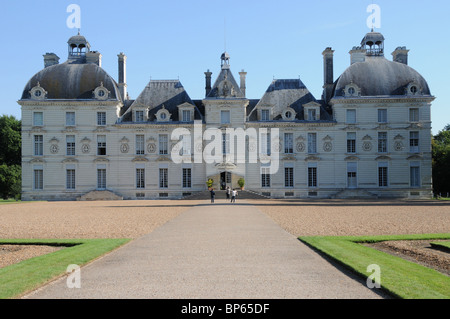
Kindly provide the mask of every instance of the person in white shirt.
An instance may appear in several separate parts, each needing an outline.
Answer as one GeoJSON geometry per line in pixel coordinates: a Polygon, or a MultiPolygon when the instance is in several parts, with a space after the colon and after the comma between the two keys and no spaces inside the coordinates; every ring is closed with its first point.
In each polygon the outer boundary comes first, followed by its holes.
{"type": "Polygon", "coordinates": [[[235,201],[237,194],[237,192],[234,188],[231,194],[231,202],[234,203],[235,203],[235,201]]]}

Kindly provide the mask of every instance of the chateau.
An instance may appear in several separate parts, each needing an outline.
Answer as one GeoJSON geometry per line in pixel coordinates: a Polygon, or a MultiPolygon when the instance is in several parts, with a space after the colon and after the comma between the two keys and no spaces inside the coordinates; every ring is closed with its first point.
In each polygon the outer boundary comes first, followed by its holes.
{"type": "Polygon", "coordinates": [[[392,54],[392,61],[385,58],[383,34],[372,31],[365,36],[360,45],[350,50],[350,65],[336,80],[333,73],[334,50],[327,48],[323,51],[324,80],[323,95],[317,100],[300,79],[275,79],[260,100],[246,97],[246,71],[239,72],[238,82],[232,72],[228,53],[222,53],[220,69],[214,83],[211,71],[205,72],[205,98],[192,100],[179,80],[150,81],[134,101],[127,93],[126,55],[118,54],[118,80],[114,80],[102,67],[102,55],[92,49],[85,37],[79,34],[68,39],[68,60],[60,64],[59,57],[52,53],[44,54],[44,68],[29,80],[18,103],[22,106],[22,200],[76,200],[92,192],[109,193],[127,199],[182,198],[207,190],[206,180],[213,179],[213,188],[238,187],[238,179],[245,178],[245,189],[271,198],[326,198],[375,197],[429,198],[432,194],[431,129],[431,104],[434,98],[425,79],[408,65],[408,49],[399,46],[392,54]],[[236,140],[232,133],[236,131],[257,132],[236,140]],[[205,161],[204,154],[209,147],[216,161],[205,161]],[[251,153],[259,154],[258,161],[250,161],[251,153]],[[275,171],[270,165],[275,158],[278,162],[275,171]],[[179,155],[183,162],[174,161],[174,154],[179,155]],[[244,150],[235,154],[235,146],[244,150]]]}

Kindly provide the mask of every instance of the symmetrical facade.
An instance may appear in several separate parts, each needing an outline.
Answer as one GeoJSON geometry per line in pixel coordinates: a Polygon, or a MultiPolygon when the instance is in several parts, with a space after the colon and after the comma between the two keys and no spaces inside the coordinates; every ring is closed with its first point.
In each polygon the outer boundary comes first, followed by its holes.
{"type": "Polygon", "coordinates": [[[202,100],[192,100],[179,80],[151,81],[134,101],[128,97],[126,79],[126,55],[118,54],[119,74],[117,82],[101,68],[101,53],[91,50],[89,42],[79,34],[68,40],[69,56],[65,63],[59,64],[59,58],[53,53],[44,54],[45,68],[32,77],[26,86],[19,102],[22,108],[23,166],[23,200],[74,200],[92,191],[107,190],[127,199],[181,198],[207,189],[206,180],[212,179],[216,190],[228,186],[235,188],[239,179],[244,178],[246,189],[275,198],[328,198],[372,196],[426,198],[432,194],[431,149],[431,104],[434,99],[424,78],[408,65],[408,50],[404,47],[396,48],[392,62],[384,57],[384,38],[379,32],[369,32],[359,46],[350,51],[351,65],[336,81],[333,74],[333,49],[324,50],[324,85],[322,98],[317,100],[300,80],[273,80],[262,99],[247,99],[246,94],[246,72],[240,72],[239,85],[230,70],[230,55],[222,54],[220,73],[212,85],[212,71],[205,72],[206,94],[202,100]],[[235,132],[244,132],[243,138],[235,140],[235,132]],[[208,159],[205,154],[211,155],[214,161],[208,159]]]}

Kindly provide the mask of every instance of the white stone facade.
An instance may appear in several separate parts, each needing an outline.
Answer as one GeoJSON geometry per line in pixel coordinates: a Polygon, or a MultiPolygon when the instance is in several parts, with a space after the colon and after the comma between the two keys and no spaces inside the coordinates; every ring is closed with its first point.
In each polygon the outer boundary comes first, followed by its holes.
{"type": "MultiPolygon", "coordinates": [[[[362,62],[360,57],[337,81],[329,82],[333,56],[330,50],[324,51],[325,79],[323,100],[316,100],[300,80],[275,80],[260,101],[245,97],[245,73],[241,71],[241,82],[238,86],[230,70],[229,55],[223,54],[221,70],[214,86],[206,78],[206,98],[192,101],[179,81],[151,81],[136,100],[130,100],[126,92],[126,74],[119,74],[122,83],[116,83],[101,67],[101,61],[88,62],[79,50],[69,56],[68,63],[50,65],[30,79],[19,102],[22,108],[22,130],[23,200],[75,200],[92,191],[107,190],[125,199],[181,198],[207,189],[206,180],[212,178],[216,189],[226,186],[238,187],[237,180],[244,177],[246,189],[275,198],[397,197],[428,198],[432,195],[431,148],[431,103],[434,99],[424,79],[405,64],[386,60],[382,52],[367,51],[371,54],[362,62]],[[214,128],[225,134],[228,128],[259,132],[263,129],[273,130],[268,143],[261,143],[261,135],[238,140],[238,146],[245,144],[245,163],[239,162],[229,154],[221,154],[223,160],[213,163],[206,163],[202,153],[212,141],[202,139],[203,134],[214,128]],[[248,161],[253,150],[264,151],[268,148],[272,159],[279,158],[278,170],[271,175],[265,165],[248,161]],[[190,133],[190,143],[171,140],[172,133],[181,129],[190,133]],[[174,147],[177,151],[181,144],[184,163],[175,163],[171,154],[174,147]],[[379,79],[365,79],[363,73],[368,77],[387,77],[379,89],[372,84],[379,79]],[[365,68],[378,68],[382,75],[368,73],[365,68]],[[392,77],[400,78],[401,84],[392,83],[392,77]]],[[[121,53],[119,57],[120,72],[125,72],[126,57],[121,53]]],[[[217,144],[226,152],[230,142],[226,137],[217,144]]],[[[83,36],[77,35],[76,43],[83,43],[83,36]]]]}

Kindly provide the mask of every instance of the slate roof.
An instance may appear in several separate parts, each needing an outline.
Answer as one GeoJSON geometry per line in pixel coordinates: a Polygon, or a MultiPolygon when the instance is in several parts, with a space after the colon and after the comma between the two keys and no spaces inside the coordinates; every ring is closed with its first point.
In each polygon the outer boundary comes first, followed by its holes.
{"type": "Polygon", "coordinates": [[[48,67],[40,71],[29,80],[24,89],[22,95],[22,100],[30,99],[30,95],[29,91],[39,83],[42,88],[48,92],[47,99],[64,100],[80,100],[93,99],[93,91],[102,83],[105,88],[110,91],[110,100],[119,100],[121,99],[117,84],[113,78],[107,74],[107,72],[96,64],[71,62],[68,61],[64,63],[48,67]]]}
{"type": "Polygon", "coordinates": [[[188,103],[194,106],[194,120],[201,120],[203,117],[195,103],[191,99],[179,80],[151,80],[147,86],[124,114],[122,118],[122,122],[130,122],[132,119],[132,111],[134,107],[140,107],[144,106],[149,108],[149,121],[155,121],[157,112],[164,107],[167,110],[172,114],[171,118],[172,122],[179,122],[179,117],[178,106],[188,103]]]}
{"type": "Polygon", "coordinates": [[[230,69],[228,68],[222,68],[222,69],[213,86],[206,98],[245,98],[245,96],[241,90],[240,87],[236,81],[230,69]],[[233,95],[227,96],[223,96],[220,87],[221,89],[221,83],[225,81],[225,80],[231,84],[230,90],[233,89],[234,93],[233,95]]]}
{"type": "Polygon", "coordinates": [[[312,102],[320,104],[321,112],[321,121],[328,121],[333,120],[326,110],[324,104],[320,101],[316,100],[315,98],[300,79],[281,79],[273,81],[262,98],[253,109],[249,115],[249,121],[257,121],[257,109],[263,107],[272,107],[273,120],[281,120],[283,112],[288,108],[292,108],[297,113],[295,120],[298,121],[305,121],[303,108],[304,105],[312,102]]]}
{"type": "Polygon", "coordinates": [[[405,89],[413,81],[417,82],[421,87],[423,95],[431,95],[429,87],[425,79],[415,70],[407,65],[401,63],[390,61],[381,56],[372,57],[367,55],[365,62],[360,62],[352,64],[339,78],[335,84],[334,97],[344,97],[344,88],[352,82],[361,88],[361,96],[400,96],[405,95],[405,89]]]}

